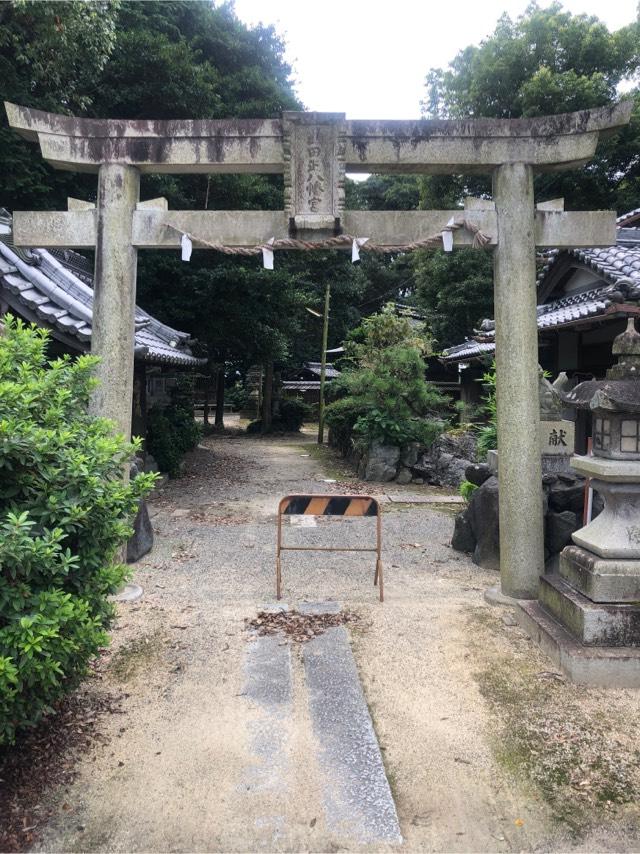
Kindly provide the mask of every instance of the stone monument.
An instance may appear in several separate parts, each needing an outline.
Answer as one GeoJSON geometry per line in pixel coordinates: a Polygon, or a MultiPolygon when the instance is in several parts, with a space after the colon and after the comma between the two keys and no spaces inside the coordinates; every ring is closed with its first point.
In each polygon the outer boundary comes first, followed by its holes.
{"type": "MultiPolygon", "coordinates": [[[[539,389],[540,411],[539,438],[541,452],[542,474],[564,472],[569,470],[570,459],[575,447],[575,427],[574,422],[562,418],[563,404],[555,383],[551,384],[546,378],[540,367],[539,372],[539,389]]],[[[562,385],[564,380],[562,374],[558,379],[562,385]]]]}
{"type": "Polygon", "coordinates": [[[632,687],[640,687],[640,336],[631,317],[626,330],[615,339],[612,352],[619,358],[602,381],[592,380],[580,384],[563,397],[567,404],[592,411],[593,418],[593,456],[573,456],[570,463],[575,471],[592,479],[591,486],[604,498],[604,509],[597,518],[573,534],[574,545],[567,546],[560,555],[559,573],[541,576],[538,603],[521,603],[525,627],[576,681],[591,684],[632,687]]]}
{"type": "MultiPolygon", "coordinates": [[[[555,474],[569,471],[571,456],[574,452],[575,442],[575,422],[563,418],[563,405],[560,391],[566,383],[566,375],[562,373],[552,385],[547,379],[539,365],[538,389],[539,409],[539,421],[537,431],[537,438],[540,449],[542,474],[555,474]]],[[[490,450],[487,455],[487,463],[494,474],[498,475],[498,451],[490,450]]]]}

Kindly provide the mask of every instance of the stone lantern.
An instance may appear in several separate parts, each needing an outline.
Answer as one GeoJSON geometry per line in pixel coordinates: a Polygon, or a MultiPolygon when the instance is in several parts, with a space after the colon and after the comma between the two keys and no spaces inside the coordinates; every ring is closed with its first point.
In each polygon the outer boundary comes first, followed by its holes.
{"type": "MultiPolygon", "coordinates": [[[[592,479],[591,485],[604,499],[604,511],[590,523],[572,535],[575,545],[567,546],[560,555],[559,574],[542,575],[539,594],[539,606],[568,632],[572,639],[584,648],[605,647],[640,648],[640,336],[631,317],[626,330],[614,340],[613,352],[619,359],[608,371],[605,380],[584,382],[562,397],[568,405],[591,410],[593,415],[593,456],[572,456],[571,465],[574,470],[592,479]]],[[[621,684],[639,683],[640,677],[640,659],[626,656],[625,667],[633,667],[633,675],[628,671],[621,684]]],[[[595,682],[599,684],[613,684],[600,672],[595,682]]],[[[613,659],[607,659],[607,668],[611,668],[613,659]]]]}
{"type": "Polygon", "coordinates": [[[592,485],[602,496],[605,502],[604,510],[594,521],[573,534],[574,543],[604,558],[640,559],[640,334],[636,331],[633,318],[629,318],[627,330],[615,339],[612,353],[618,357],[618,363],[608,370],[605,381],[590,381],[580,384],[565,398],[568,403],[580,408],[590,407],[593,415],[593,457],[576,456],[572,457],[572,467],[581,474],[593,478],[592,485]]]}

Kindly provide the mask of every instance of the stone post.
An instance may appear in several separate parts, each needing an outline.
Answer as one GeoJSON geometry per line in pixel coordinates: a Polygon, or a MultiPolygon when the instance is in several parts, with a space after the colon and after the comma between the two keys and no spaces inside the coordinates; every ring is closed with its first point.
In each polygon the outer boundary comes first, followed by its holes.
{"type": "Polygon", "coordinates": [[[494,276],[498,449],[499,453],[499,511],[501,591],[507,596],[523,599],[537,598],[539,577],[544,569],[543,501],[541,463],[538,435],[539,418],[535,251],[533,176],[532,167],[524,163],[511,163],[495,168],[493,179],[493,193],[498,217],[498,242],[494,257],[494,276]]]}
{"type": "Polygon", "coordinates": [[[91,352],[101,358],[96,374],[100,384],[94,393],[91,404],[91,413],[114,420],[119,432],[130,438],[131,428],[134,364],[137,249],[131,245],[132,219],[139,196],[139,170],[124,164],[107,163],[100,166],[98,184],[96,245],[92,337],[91,352]]]}

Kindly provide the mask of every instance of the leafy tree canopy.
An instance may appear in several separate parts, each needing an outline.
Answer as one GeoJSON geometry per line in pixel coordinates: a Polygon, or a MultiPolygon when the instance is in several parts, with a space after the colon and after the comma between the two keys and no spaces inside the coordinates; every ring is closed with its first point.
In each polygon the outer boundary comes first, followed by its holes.
{"type": "MultiPolygon", "coordinates": [[[[637,22],[612,33],[596,17],[567,13],[558,2],[543,9],[533,2],[516,22],[504,14],[493,33],[481,43],[461,50],[446,69],[434,68],[427,75],[423,113],[429,118],[458,118],[477,117],[510,118],[550,114],[600,107],[616,99],[620,82],[637,79],[640,57],[640,30],[637,22]]],[[[446,257],[441,252],[417,254],[415,261],[415,277],[418,301],[427,312],[440,346],[456,343],[469,334],[480,319],[493,314],[491,261],[485,253],[462,251],[446,257]]],[[[536,175],[535,190],[537,199],[564,197],[567,209],[616,209],[620,212],[637,207],[640,203],[640,94],[638,88],[629,93],[636,103],[630,126],[612,138],[601,141],[595,159],[583,169],[536,175]]],[[[491,195],[490,176],[461,176],[429,176],[421,179],[421,206],[425,208],[450,208],[459,206],[466,195],[491,195]]]]}

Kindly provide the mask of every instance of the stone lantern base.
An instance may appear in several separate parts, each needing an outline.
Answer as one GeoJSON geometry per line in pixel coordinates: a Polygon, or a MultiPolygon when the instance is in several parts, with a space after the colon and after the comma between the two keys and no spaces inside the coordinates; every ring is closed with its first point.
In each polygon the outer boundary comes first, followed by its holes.
{"type": "Polygon", "coordinates": [[[534,600],[522,600],[514,613],[521,627],[561,671],[572,681],[580,685],[610,688],[640,688],[640,647],[626,647],[587,646],[582,644],[563,626],[553,617],[544,610],[539,602],[534,600]]]}
{"type": "MultiPolygon", "coordinates": [[[[616,536],[621,530],[618,518],[610,528],[612,536],[607,539],[611,546],[611,556],[603,556],[579,545],[566,546],[560,556],[558,573],[546,574],[540,578],[538,601],[520,602],[516,612],[519,623],[571,680],[582,684],[607,687],[640,688],[640,559],[623,557],[624,547],[617,551],[615,547],[616,536]]],[[[579,543],[581,533],[590,541],[589,531],[603,515],[574,535],[574,540],[579,543]]],[[[610,501],[612,484],[607,484],[606,499],[610,501]]],[[[626,492],[631,485],[625,483],[622,488],[626,492]]],[[[606,529],[599,534],[609,534],[606,529]]]]}

